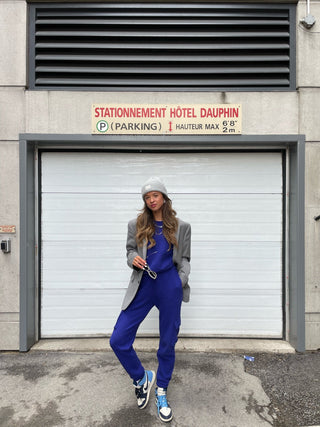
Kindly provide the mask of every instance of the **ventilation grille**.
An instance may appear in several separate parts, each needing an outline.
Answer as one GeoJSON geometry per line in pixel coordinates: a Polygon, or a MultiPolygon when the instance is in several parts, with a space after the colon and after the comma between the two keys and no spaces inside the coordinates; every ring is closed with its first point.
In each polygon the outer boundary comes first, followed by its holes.
{"type": "Polygon", "coordinates": [[[30,44],[30,84],[32,88],[84,88],[101,89],[194,90],[293,89],[295,84],[293,71],[294,39],[293,34],[295,23],[293,5],[255,4],[212,4],[202,3],[194,4],[142,3],[136,4],[112,3],[96,4],[34,4],[30,6],[31,39],[30,44]]]}

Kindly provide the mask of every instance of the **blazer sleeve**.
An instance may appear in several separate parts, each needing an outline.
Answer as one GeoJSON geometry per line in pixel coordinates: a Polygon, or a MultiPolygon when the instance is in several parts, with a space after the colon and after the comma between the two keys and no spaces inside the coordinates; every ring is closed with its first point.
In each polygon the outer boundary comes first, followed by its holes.
{"type": "Polygon", "coordinates": [[[137,250],[136,235],[136,220],[131,220],[128,224],[127,240],[126,244],[127,258],[127,263],[129,267],[138,271],[140,271],[140,269],[134,266],[133,265],[133,261],[135,257],[139,255],[137,250]]]}
{"type": "Polygon", "coordinates": [[[182,246],[181,262],[179,266],[178,274],[179,274],[182,284],[183,288],[184,287],[188,284],[188,280],[190,272],[191,247],[191,228],[190,224],[186,223],[185,224],[185,229],[181,236],[183,241],[178,243],[183,245],[182,246]]]}

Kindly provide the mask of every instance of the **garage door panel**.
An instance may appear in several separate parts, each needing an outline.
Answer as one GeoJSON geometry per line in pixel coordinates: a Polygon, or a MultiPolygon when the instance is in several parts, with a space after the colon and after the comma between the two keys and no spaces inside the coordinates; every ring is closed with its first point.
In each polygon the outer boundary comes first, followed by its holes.
{"type": "Polygon", "coordinates": [[[260,269],[261,265],[269,270],[271,265],[270,262],[275,263],[274,268],[279,269],[281,262],[280,256],[282,246],[281,242],[271,242],[249,241],[245,242],[237,241],[213,241],[209,242],[195,241],[192,247],[192,252],[195,252],[194,256],[199,256],[203,261],[199,260],[199,265],[202,269],[206,264],[201,263],[206,263],[211,260],[211,264],[218,265],[226,262],[234,264],[236,263],[236,268],[241,270],[241,266],[247,268],[249,263],[253,269],[260,269]],[[204,242],[207,245],[204,247],[204,242]],[[266,259],[268,263],[264,262],[266,259]]]}
{"type": "MultiPolygon", "coordinates": [[[[198,239],[233,240],[241,240],[246,241],[251,239],[258,240],[280,240],[282,224],[279,218],[281,213],[282,202],[281,195],[269,195],[267,202],[264,195],[256,195],[249,197],[245,195],[229,195],[223,198],[219,195],[212,196],[204,202],[199,196],[192,195],[181,197],[173,195],[174,207],[178,211],[179,216],[192,224],[193,232],[198,239]],[[204,230],[201,214],[206,216],[206,226],[204,230]],[[205,232],[210,227],[210,233],[205,232]]],[[[89,236],[94,234],[96,239],[102,240],[109,239],[120,240],[126,232],[128,219],[136,215],[142,207],[142,203],[137,202],[137,195],[126,198],[113,195],[75,195],[43,194],[43,204],[46,208],[43,214],[43,227],[42,231],[43,239],[57,240],[76,239],[80,236],[89,236]],[[57,206],[56,200],[60,198],[61,206],[57,206]]]]}
{"type": "MultiPolygon", "coordinates": [[[[47,288],[50,289],[59,289],[62,297],[63,291],[67,289],[89,289],[93,288],[108,289],[125,289],[129,283],[128,273],[121,281],[121,277],[117,277],[117,271],[102,270],[96,274],[95,270],[90,270],[88,269],[83,271],[70,269],[69,271],[65,271],[61,270],[54,273],[50,273],[50,279],[46,280],[47,288]],[[94,281],[92,280],[94,275],[94,281]]],[[[48,275],[48,272],[44,273],[48,275]]]]}
{"type": "Polygon", "coordinates": [[[107,292],[102,290],[95,289],[91,289],[89,293],[88,290],[82,291],[74,291],[70,290],[62,294],[57,290],[52,290],[43,294],[43,305],[42,316],[46,318],[46,322],[42,325],[42,336],[47,337],[58,336],[62,337],[82,335],[105,335],[107,329],[109,329],[111,324],[115,323],[114,312],[113,308],[116,304],[120,304],[121,297],[120,292],[115,292],[111,290],[107,292]]]}
{"type": "Polygon", "coordinates": [[[194,252],[190,281],[195,281],[194,288],[222,288],[231,283],[236,283],[238,287],[242,287],[246,288],[254,286],[258,286],[262,289],[272,286],[279,290],[282,282],[281,273],[281,243],[273,242],[267,244],[263,242],[224,242],[212,242],[205,248],[202,242],[193,242],[192,255],[194,252]]]}
{"type": "Polygon", "coordinates": [[[129,195],[125,197],[118,195],[103,194],[99,195],[81,194],[67,194],[61,193],[48,194],[44,193],[42,197],[42,206],[44,206],[42,217],[43,226],[42,231],[43,240],[76,240],[80,237],[90,239],[90,236],[94,236],[95,240],[102,240],[111,239],[117,242],[121,241],[126,233],[128,220],[142,208],[143,202],[137,199],[137,195],[129,195]]]}
{"type": "Polygon", "coordinates": [[[232,220],[236,222],[242,222],[243,219],[246,219],[248,214],[258,222],[262,223],[267,219],[271,222],[279,222],[279,201],[281,206],[282,197],[281,193],[264,194],[258,193],[254,194],[240,193],[218,194],[214,193],[206,194],[180,194],[174,193],[170,195],[174,202],[174,207],[179,206],[180,209],[189,211],[194,215],[200,214],[204,213],[213,219],[232,220]],[[186,205],[191,198],[195,201],[195,206],[190,206],[186,210],[186,205]]]}
{"type": "Polygon", "coordinates": [[[207,290],[212,289],[234,289],[249,290],[253,289],[257,287],[262,291],[266,289],[276,289],[278,294],[282,295],[279,291],[279,283],[281,282],[279,279],[279,273],[273,275],[269,275],[268,280],[262,276],[257,278],[257,273],[253,272],[249,273],[243,272],[237,275],[236,271],[224,272],[218,272],[211,276],[198,282],[192,278],[196,277],[196,273],[193,269],[192,273],[192,277],[190,274],[190,283],[192,286],[192,290],[199,289],[203,289],[207,290]]]}
{"type": "MultiPolygon", "coordinates": [[[[232,242],[212,242],[204,248],[203,242],[194,242],[192,249],[192,271],[190,279],[194,288],[204,287],[208,288],[226,286],[230,283],[244,284],[246,288],[250,286],[266,286],[262,283],[267,283],[268,287],[273,286],[279,288],[281,281],[281,244],[274,242],[268,244],[253,242],[248,243],[232,242]]],[[[93,241],[85,242],[81,241],[75,242],[43,242],[43,256],[42,267],[43,277],[47,279],[47,288],[64,281],[69,286],[76,286],[80,283],[90,283],[94,274],[94,283],[106,288],[123,287],[127,286],[130,270],[125,261],[125,248],[123,243],[93,241]],[[112,262],[116,255],[122,262],[121,266],[112,262]]]]}
{"type": "Polygon", "coordinates": [[[92,313],[94,318],[95,310],[100,307],[104,310],[110,310],[118,300],[120,295],[122,294],[122,290],[107,289],[109,290],[96,288],[92,286],[90,289],[75,290],[73,289],[66,289],[62,299],[58,289],[53,289],[45,291],[42,296],[45,303],[46,310],[50,310],[57,313],[62,313],[65,318],[72,317],[72,311],[81,310],[92,313]],[[64,311],[67,306],[71,310],[64,311]],[[76,298],[77,293],[79,298],[77,300],[76,298]]]}
{"type": "Polygon", "coordinates": [[[273,240],[281,241],[281,236],[282,224],[281,220],[282,202],[282,194],[265,195],[261,194],[249,195],[232,194],[224,195],[215,194],[209,195],[204,199],[199,195],[186,195],[174,196],[174,205],[181,218],[184,218],[192,224],[192,231],[196,240],[237,240],[248,241],[252,240],[275,241],[273,240]],[[206,227],[203,227],[202,217],[205,217],[205,221],[206,227]]]}
{"type": "Polygon", "coordinates": [[[51,153],[43,159],[43,192],[54,192],[59,188],[62,192],[117,193],[129,193],[136,194],[142,183],[151,176],[166,176],[166,184],[171,193],[184,193],[187,187],[189,193],[197,194],[202,193],[262,193],[278,192],[282,185],[281,166],[282,159],[280,153],[265,153],[263,165],[261,163],[261,153],[242,153],[215,153],[215,159],[209,153],[184,153],[156,154],[122,153],[120,158],[118,153],[85,153],[64,153],[62,159],[60,153],[51,153]],[[54,168],[54,176],[49,172],[54,168]],[[255,178],[248,180],[249,175],[255,178]],[[177,175],[181,178],[178,182],[177,175]],[[90,163],[87,162],[90,155],[90,163]]]}
{"type": "Polygon", "coordinates": [[[103,320],[103,322],[100,318],[97,326],[97,319],[85,319],[83,318],[79,319],[75,318],[71,319],[62,319],[58,317],[54,318],[51,317],[46,323],[42,331],[42,337],[45,338],[84,337],[90,337],[105,336],[105,332],[108,319],[103,320]]]}
{"type": "MultiPolygon", "coordinates": [[[[216,329],[216,323],[218,323],[219,319],[232,319],[234,322],[234,328],[238,326],[235,323],[245,321],[251,318],[252,322],[262,322],[266,320],[260,315],[261,307],[251,307],[248,311],[247,307],[233,306],[233,311],[232,316],[228,315],[228,309],[229,305],[223,306],[209,307],[203,307],[200,314],[197,316],[193,316],[193,318],[200,320],[202,319],[203,323],[207,321],[211,322],[214,326],[214,329],[216,329]]],[[[279,310],[273,307],[266,307],[265,310],[266,315],[272,319],[279,314],[279,310]]],[[[278,326],[282,326],[279,323],[278,326]]]]}
{"type": "Polygon", "coordinates": [[[211,333],[218,336],[222,335],[243,337],[252,335],[253,336],[274,337],[279,339],[282,335],[282,299],[277,289],[256,289],[239,289],[235,288],[205,289],[192,288],[192,299],[188,305],[184,305],[182,310],[183,316],[183,323],[181,329],[181,333],[187,335],[191,333],[196,333],[201,335],[205,334],[206,326],[207,321],[211,326],[211,333]]]}
{"type": "MultiPolygon", "coordinates": [[[[230,288],[226,290],[222,288],[212,289],[199,289],[197,288],[192,290],[192,301],[187,306],[188,310],[192,310],[193,306],[203,307],[207,306],[211,308],[226,306],[234,307],[237,306],[246,308],[250,308],[266,306],[279,308],[281,305],[281,300],[277,291],[278,290],[267,289],[247,289],[230,288]],[[274,304],[276,300],[277,305],[274,304]]],[[[226,314],[230,315],[231,314],[226,311],[226,314]]]]}
{"type": "MultiPolygon", "coordinates": [[[[71,291],[75,291],[80,293],[88,289],[94,295],[95,290],[110,292],[115,292],[123,296],[126,289],[128,280],[125,282],[114,281],[115,285],[114,287],[108,285],[107,287],[105,282],[93,282],[89,280],[76,281],[68,280],[68,278],[63,278],[61,275],[61,280],[51,281],[53,282],[48,282],[47,290],[46,292],[57,292],[57,298],[64,299],[66,292],[71,291]]],[[[52,298],[52,294],[50,294],[49,298],[52,298]]]]}
{"type": "MultiPolygon", "coordinates": [[[[205,213],[212,220],[234,221],[240,223],[245,219],[249,221],[253,219],[257,222],[263,223],[267,218],[269,222],[279,223],[279,205],[281,211],[281,205],[282,197],[281,193],[267,194],[242,194],[238,193],[222,194],[211,193],[206,195],[200,194],[181,194],[170,192],[170,197],[173,201],[175,209],[179,207],[179,211],[186,211],[197,218],[200,214],[205,213]],[[194,201],[194,205],[188,206],[190,199],[194,201]]],[[[81,219],[87,220],[89,214],[93,220],[107,222],[113,220],[115,215],[122,222],[127,223],[128,219],[123,212],[139,211],[143,206],[143,202],[139,193],[131,194],[115,194],[111,193],[93,194],[67,193],[47,193],[43,192],[41,197],[46,208],[42,213],[45,226],[48,220],[52,219],[52,212],[55,212],[55,220],[60,221],[64,219],[65,212],[74,213],[77,215],[77,220],[81,221],[81,219]],[[103,217],[107,212],[108,218],[103,217]]]]}
{"type": "MultiPolygon", "coordinates": [[[[42,327],[42,334],[43,338],[57,336],[63,337],[74,336],[89,336],[106,335],[111,333],[117,318],[114,314],[114,307],[121,305],[123,294],[119,293],[94,292],[86,293],[88,292],[79,293],[70,292],[64,296],[62,305],[60,302],[59,295],[53,295],[47,294],[44,298],[44,302],[45,308],[42,313],[48,319],[42,327]],[[73,305],[76,299],[77,305],[73,305]]],[[[155,336],[158,332],[158,312],[156,308],[153,308],[141,326],[141,333],[155,336]]]]}
{"type": "Polygon", "coordinates": [[[273,290],[277,291],[275,295],[281,297],[281,293],[279,291],[279,282],[275,281],[255,280],[252,274],[252,280],[246,281],[240,274],[240,278],[237,277],[232,280],[228,281],[223,277],[224,280],[219,281],[215,280],[204,281],[199,285],[195,286],[195,282],[189,281],[192,288],[192,298],[196,291],[202,289],[206,291],[212,289],[213,285],[216,290],[220,290],[226,293],[228,293],[233,290],[239,290],[241,291],[246,290],[248,291],[255,290],[258,285],[262,292],[265,290],[273,290]]]}
{"type": "Polygon", "coordinates": [[[260,320],[248,318],[240,321],[236,321],[232,318],[228,319],[224,318],[220,319],[215,319],[213,329],[208,333],[203,326],[203,319],[196,319],[198,318],[189,319],[184,315],[183,329],[180,333],[189,336],[200,336],[202,335],[218,337],[241,337],[243,338],[248,337],[271,338],[269,337],[282,338],[282,331],[277,322],[270,320],[266,328],[265,319],[260,319],[260,320]]]}
{"type": "MultiPolygon", "coordinates": [[[[59,153],[42,153],[41,282],[41,333],[43,337],[64,336],[92,336],[111,333],[118,314],[131,272],[126,263],[125,248],[128,220],[136,216],[143,204],[140,193],[141,184],[153,174],[163,177],[179,216],[192,224],[191,302],[183,305],[182,335],[186,335],[282,337],[282,153],[172,153],[168,154],[140,153],[59,153]]],[[[158,313],[154,308],[141,326],[140,334],[153,335],[158,334],[158,313]]]]}
{"type": "Polygon", "coordinates": [[[125,287],[129,280],[128,275],[130,270],[125,261],[123,243],[119,242],[115,243],[110,241],[100,242],[82,240],[80,241],[43,242],[42,254],[42,278],[47,284],[48,289],[56,283],[58,284],[62,282],[69,283],[69,286],[75,286],[80,283],[88,283],[92,282],[97,283],[102,287],[110,288],[115,287],[125,287]],[[113,261],[116,256],[122,263],[117,264],[113,261]]]}

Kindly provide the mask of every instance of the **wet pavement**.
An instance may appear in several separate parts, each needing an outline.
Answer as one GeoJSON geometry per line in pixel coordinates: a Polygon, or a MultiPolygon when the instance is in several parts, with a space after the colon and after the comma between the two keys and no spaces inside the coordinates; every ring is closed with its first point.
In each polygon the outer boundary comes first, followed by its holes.
{"type": "MultiPolygon", "coordinates": [[[[173,427],[257,427],[262,426],[295,427],[320,425],[320,352],[300,354],[274,354],[262,353],[252,354],[254,361],[246,361],[242,354],[200,353],[177,351],[176,366],[168,391],[168,396],[175,417],[169,425],[173,427]]],[[[142,411],[137,408],[132,383],[111,351],[83,352],[32,351],[28,353],[0,353],[0,427],[43,427],[47,426],[108,427],[149,427],[165,425],[157,417],[153,390],[148,407],[142,411]]],[[[157,361],[155,352],[138,352],[146,368],[156,370],[157,361]]]]}
{"type": "Polygon", "coordinates": [[[261,381],[262,387],[272,402],[270,406],[277,415],[277,421],[273,424],[280,427],[311,426],[320,425],[320,351],[316,352],[309,352],[302,354],[256,354],[254,363],[245,362],[245,369],[247,373],[257,376],[261,381]]]}

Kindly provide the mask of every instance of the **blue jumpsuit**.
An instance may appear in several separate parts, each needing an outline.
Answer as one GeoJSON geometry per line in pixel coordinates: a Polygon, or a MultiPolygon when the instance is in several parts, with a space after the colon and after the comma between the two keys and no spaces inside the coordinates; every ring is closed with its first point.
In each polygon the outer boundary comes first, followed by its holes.
{"type": "Polygon", "coordinates": [[[153,307],[157,307],[159,311],[159,329],[160,335],[159,348],[157,354],[158,359],[157,382],[158,387],[167,388],[173,372],[175,360],[175,345],[177,341],[180,325],[180,315],[182,299],[182,284],[172,258],[173,254],[173,247],[169,250],[169,245],[162,233],[162,221],[156,221],[154,239],[157,244],[147,251],[147,262],[151,270],[156,272],[158,276],[155,280],[149,277],[148,273],[144,272],[136,296],[126,310],[121,311],[110,339],[110,344],[123,367],[134,381],[140,380],[144,375],[145,370],[133,348],[133,344],[139,326],[153,307]]]}

